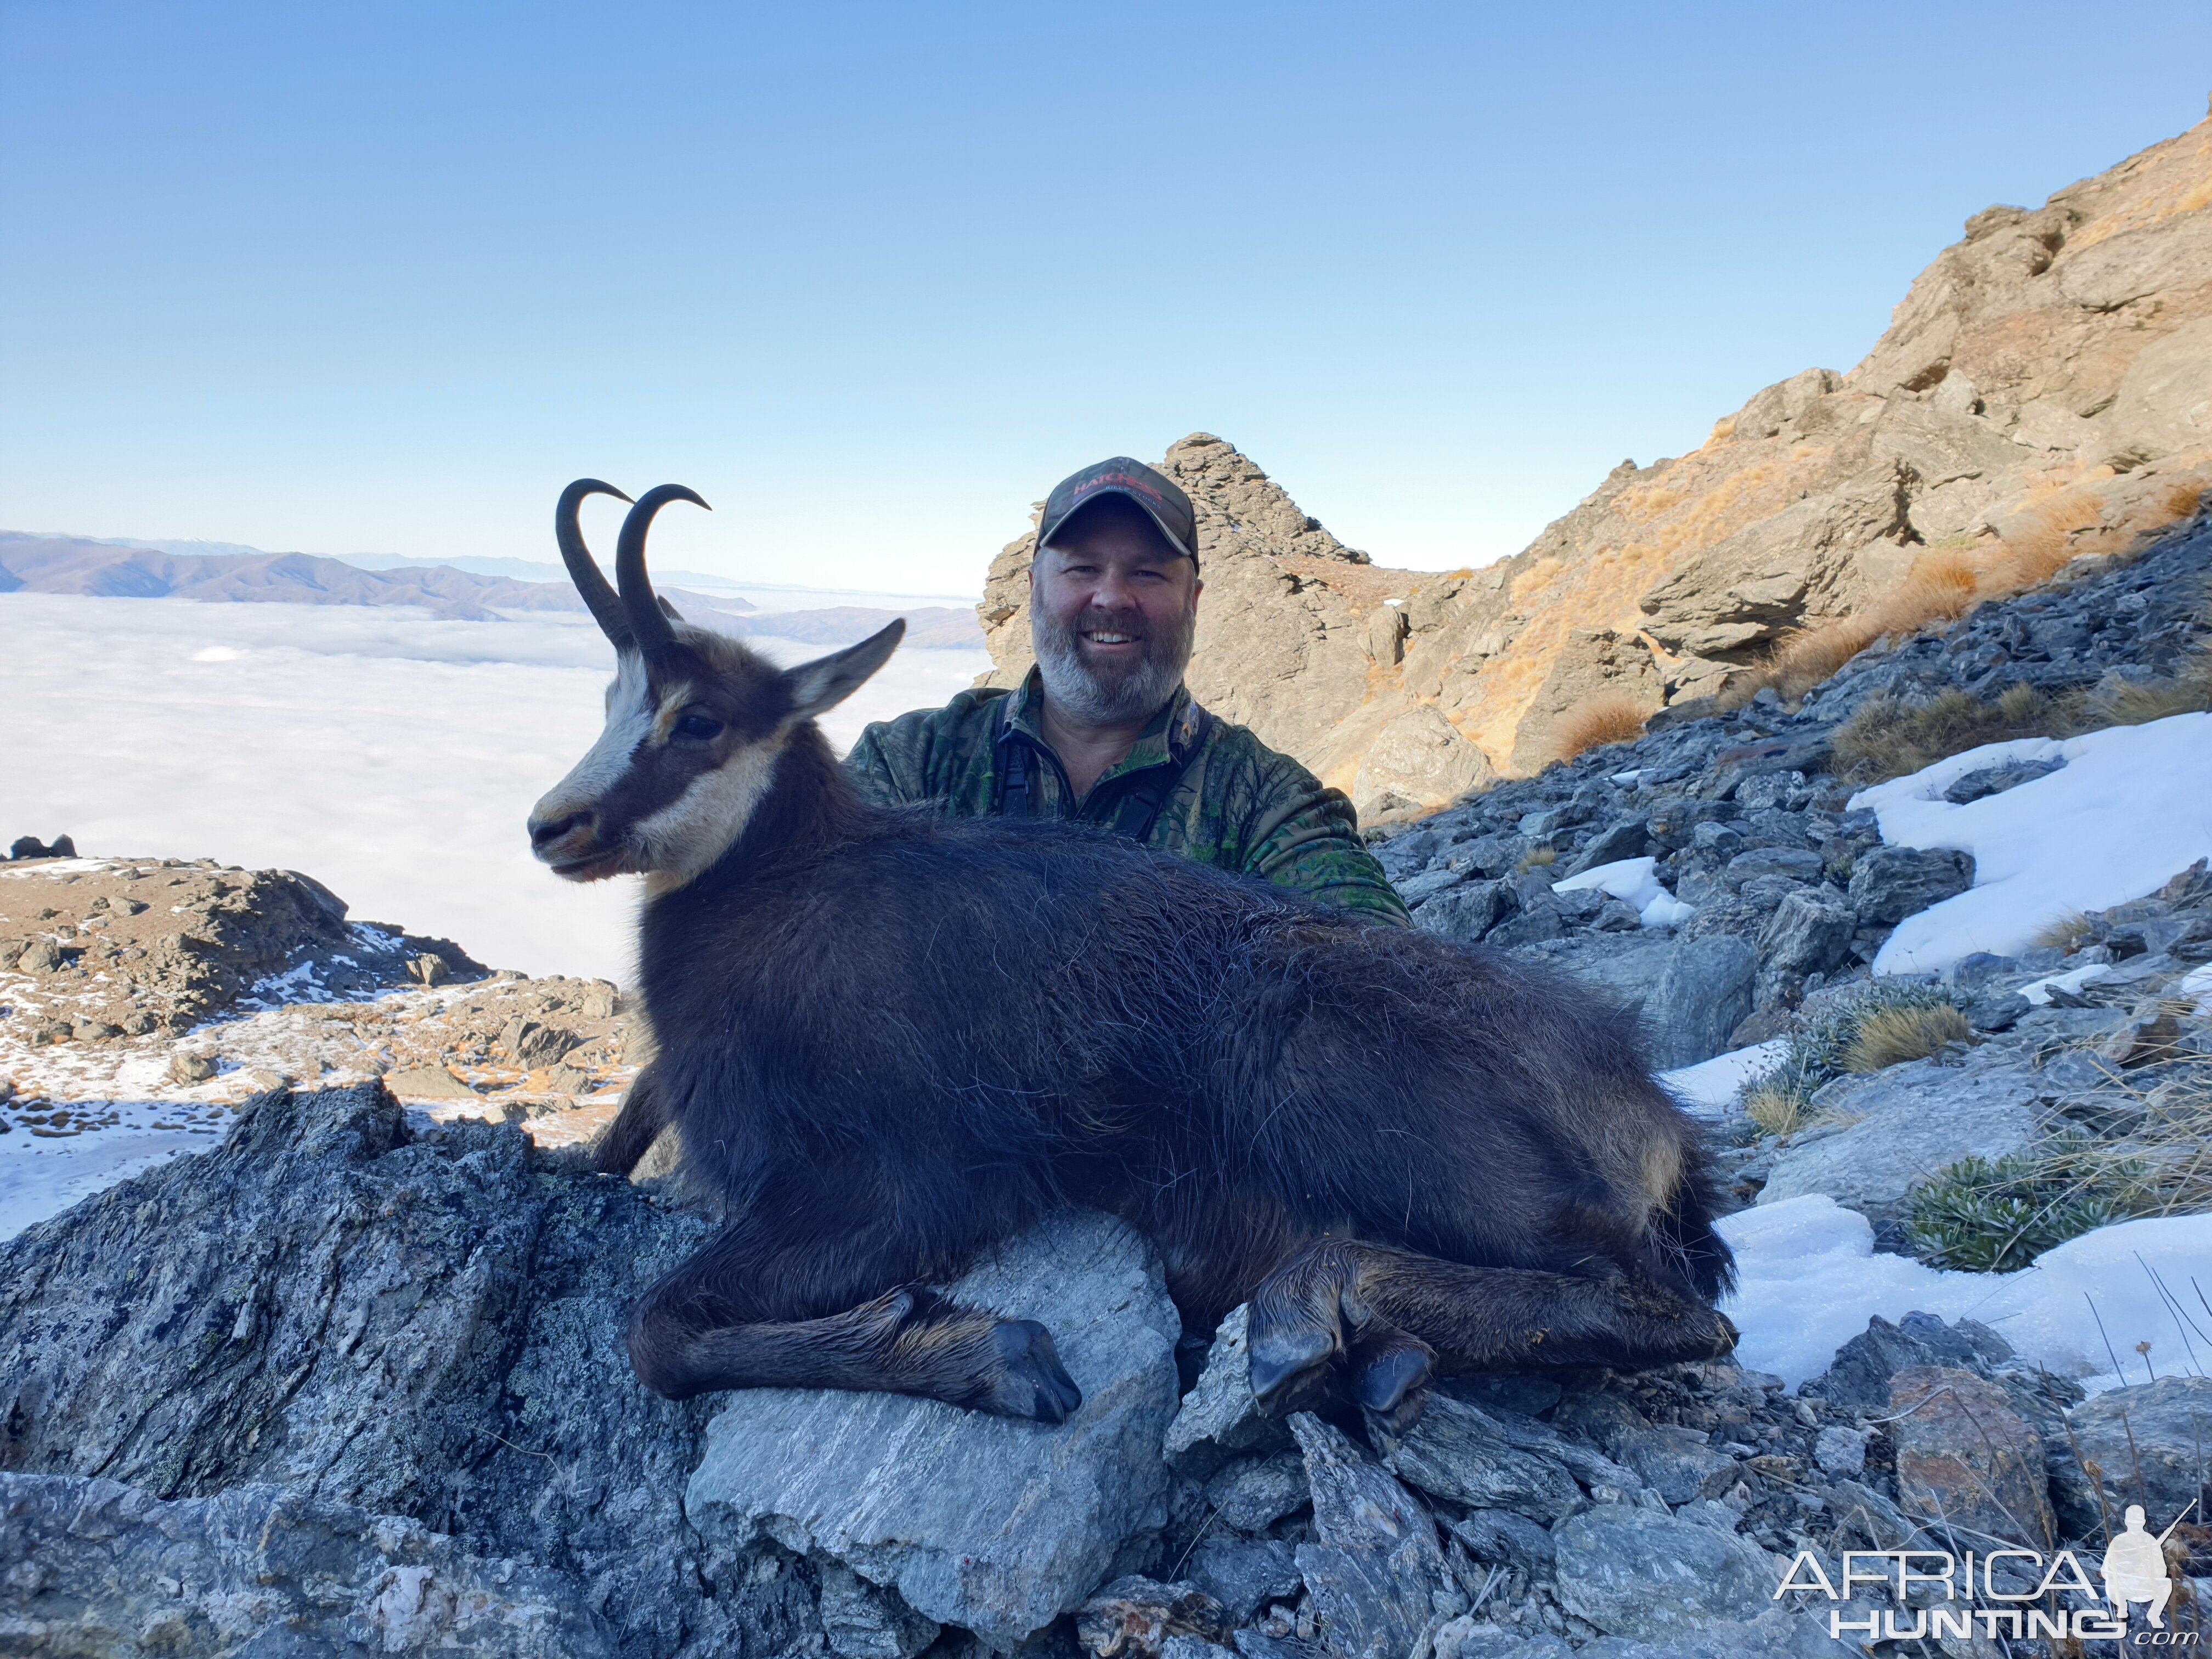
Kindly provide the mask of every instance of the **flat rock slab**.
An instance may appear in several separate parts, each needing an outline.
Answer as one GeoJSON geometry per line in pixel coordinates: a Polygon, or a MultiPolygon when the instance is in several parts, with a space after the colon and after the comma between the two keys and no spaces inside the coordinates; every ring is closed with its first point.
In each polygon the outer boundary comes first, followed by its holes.
{"type": "Polygon", "coordinates": [[[1972,1155],[1994,1160],[2024,1147],[2038,1136],[2037,1078],[2023,1066],[1948,1066],[1922,1060],[1888,1067],[1846,1097],[1840,1109],[1860,1120],[1850,1127],[1782,1152],[1758,1200],[1762,1205],[1810,1193],[1826,1194],[1842,1205],[1881,1218],[1893,1214],[1911,1189],[1948,1166],[1972,1155]]]}
{"type": "Polygon", "coordinates": [[[1651,1643],[1690,1635],[1717,1620],[1752,1620],[1772,1605],[1772,1592],[1782,1581],[1785,1565],[1746,1539],[1661,1511],[1629,1504],[1611,1504],[1588,1510],[1565,1522],[1554,1532],[1561,1606],[1608,1634],[1651,1643]]]}
{"type": "Polygon", "coordinates": [[[1014,1644],[1081,1603],[1109,1573],[1125,1540],[1164,1525],[1168,1475],[1161,1448],[1178,1402],[1174,1346],[1181,1324],[1149,1244],[1121,1221],[1093,1212],[1051,1216],[969,1272],[950,1291],[960,1303],[1044,1322],[1085,1402],[1065,1425],[1014,1421],[908,1396],[786,1389],[744,1390],[708,1426],[707,1451],[685,1493],[687,1516],[708,1539],[740,1549],[766,1536],[798,1553],[843,1564],[932,1620],[974,1631],[995,1644],[1014,1644]]]}
{"type": "Polygon", "coordinates": [[[412,1521],[254,1484],[207,1497],[166,1502],[131,1486],[98,1478],[0,1473],[0,1560],[10,1567],[0,1601],[0,1645],[9,1654],[266,1654],[276,1659],[348,1659],[370,1653],[449,1651],[483,1659],[611,1659],[618,1646],[572,1578],[510,1559],[484,1559],[412,1521]]]}

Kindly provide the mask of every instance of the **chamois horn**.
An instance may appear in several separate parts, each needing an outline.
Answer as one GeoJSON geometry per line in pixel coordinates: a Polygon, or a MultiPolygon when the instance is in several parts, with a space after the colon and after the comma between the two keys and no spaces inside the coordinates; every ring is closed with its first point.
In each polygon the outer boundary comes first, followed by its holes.
{"type": "Polygon", "coordinates": [[[645,567],[645,543],[651,521],[659,509],[671,501],[683,500],[708,508],[702,498],[687,487],[666,483],[649,490],[634,504],[626,516],[619,534],[617,557],[617,580],[622,604],[638,647],[648,657],[658,655],[674,642],[671,622],[653,593],[645,567]]]}
{"type": "Polygon", "coordinates": [[[581,501],[591,495],[605,495],[629,503],[633,499],[612,486],[593,477],[574,480],[561,495],[556,510],[556,537],[564,563],[588,611],[618,650],[632,642],[632,631],[619,598],[605,579],[582,538],[579,520],[581,501]]]}

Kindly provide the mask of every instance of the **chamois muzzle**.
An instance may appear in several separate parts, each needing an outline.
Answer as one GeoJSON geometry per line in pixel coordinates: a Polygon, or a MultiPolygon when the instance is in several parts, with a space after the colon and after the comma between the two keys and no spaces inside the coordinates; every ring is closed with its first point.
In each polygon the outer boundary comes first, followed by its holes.
{"type": "Polygon", "coordinates": [[[678,499],[708,507],[702,498],[687,487],[666,483],[649,490],[629,509],[619,534],[617,557],[617,580],[622,605],[638,649],[649,660],[664,654],[675,644],[671,621],[653,591],[645,562],[645,544],[652,520],[662,506],[678,499]]]}

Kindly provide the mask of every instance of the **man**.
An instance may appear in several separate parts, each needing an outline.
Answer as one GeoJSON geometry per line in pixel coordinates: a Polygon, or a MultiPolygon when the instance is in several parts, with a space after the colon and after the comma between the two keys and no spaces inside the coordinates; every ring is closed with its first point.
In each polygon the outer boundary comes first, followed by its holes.
{"type": "Polygon", "coordinates": [[[1062,480],[1047,500],[1030,571],[1030,617],[1036,665],[1018,690],[969,690],[945,706],[867,726],[845,763],[863,793],[886,805],[941,799],[953,815],[1008,814],[1077,820],[1274,884],[1386,923],[1407,924],[1406,908],[1360,839],[1350,801],[1243,728],[1207,714],[1183,687],[1200,590],[1194,510],[1185,492],[1161,473],[1129,458],[1114,457],[1062,480]]]}

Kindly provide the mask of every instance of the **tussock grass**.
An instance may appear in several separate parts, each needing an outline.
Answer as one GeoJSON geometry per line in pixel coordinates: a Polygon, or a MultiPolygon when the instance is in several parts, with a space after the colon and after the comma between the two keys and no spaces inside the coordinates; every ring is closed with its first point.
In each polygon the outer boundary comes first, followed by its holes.
{"type": "Polygon", "coordinates": [[[2044,923],[2030,936],[2030,945],[2035,948],[2055,949],[2070,954],[2093,936],[2094,927],[2087,916],[2079,911],[2069,910],[2057,914],[2044,923]]]}
{"type": "Polygon", "coordinates": [[[2199,652],[2185,659],[2173,676],[2142,684],[2126,683],[2092,692],[2087,702],[2090,714],[2100,725],[2137,725],[2180,714],[2212,711],[2212,653],[2199,652]]]}
{"type": "Polygon", "coordinates": [[[1998,1160],[1964,1159],[1914,1192],[1904,1223],[1916,1255],[1936,1266],[1999,1273],[2026,1266],[2037,1254],[2100,1225],[2136,1217],[2212,1212],[2212,1077],[2187,1067],[2148,1087],[2124,1090],[2137,1109],[2134,1121],[2107,1138],[2072,1131],[1998,1160]]]}
{"type": "Polygon", "coordinates": [[[1515,867],[1516,873],[1524,874],[1532,869],[1549,866],[1556,862],[1558,855],[1555,849],[1547,847],[1534,848],[1522,857],[1515,867]]]}
{"type": "MultiPolygon", "coordinates": [[[[1940,1030],[1969,1036],[1964,1015],[1950,991],[1936,987],[1879,981],[1869,982],[1798,1024],[1779,1063],[1747,1080],[1739,1099],[1761,1134],[1791,1134],[1820,1115],[1812,1110],[1812,1097],[1826,1084],[1850,1071],[1878,1069],[1852,1064],[1869,1024],[1877,1024],[1877,1031],[1892,1029],[1927,1033],[1940,1030]]],[[[1926,1056],[1940,1042],[1913,1054],[1899,1053],[1882,1064],[1926,1056]]],[[[1882,1039],[1877,1035],[1864,1053],[1870,1059],[1882,1039]]]]}
{"type": "Polygon", "coordinates": [[[1844,1071],[1862,1075],[1880,1071],[1891,1066],[1936,1054],[1951,1043],[1970,1042],[1972,1033],[1963,1012],[1952,1003],[1877,1007],[1862,1018],[1844,1057],[1844,1071]]]}
{"type": "Polygon", "coordinates": [[[1591,749],[1608,744],[1632,741],[1643,735],[1650,710],[1626,693],[1601,691],[1585,699],[1560,715],[1554,732],[1555,757],[1561,761],[1570,760],[1591,749]]]}
{"type": "Polygon", "coordinates": [[[2084,706],[2079,696],[2051,697],[2027,684],[2018,684],[1987,702],[1954,687],[1923,703],[1882,699],[1867,703],[1836,730],[1832,744],[1832,763],[1839,780],[1861,787],[1917,771],[1941,760],[1984,744],[2033,737],[2068,738],[2083,730],[2084,706]]]}

